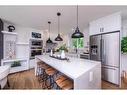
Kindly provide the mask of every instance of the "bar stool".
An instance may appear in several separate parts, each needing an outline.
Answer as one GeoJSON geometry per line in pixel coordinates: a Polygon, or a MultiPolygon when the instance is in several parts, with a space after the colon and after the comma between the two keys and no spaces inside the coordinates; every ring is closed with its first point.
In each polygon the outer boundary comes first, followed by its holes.
{"type": "Polygon", "coordinates": [[[44,63],[42,62],[37,62],[37,70],[36,74],[38,77],[41,73],[41,67],[40,66],[44,63]]]}
{"type": "Polygon", "coordinates": [[[51,67],[45,70],[46,74],[47,74],[47,81],[49,82],[49,84],[47,84],[47,88],[50,89],[54,87],[55,81],[54,81],[55,80],[55,74],[57,77],[58,71],[51,67]],[[49,80],[49,81],[48,81],[49,80]]]}
{"type": "Polygon", "coordinates": [[[47,74],[45,72],[46,69],[49,68],[50,68],[50,66],[45,64],[44,62],[38,62],[37,65],[37,70],[38,80],[41,84],[41,86],[44,90],[45,89],[46,83],[45,82],[47,79],[47,74]]]}
{"type": "Polygon", "coordinates": [[[73,81],[62,75],[54,82],[57,84],[57,89],[61,89],[66,90],[73,89],[73,81]]]}

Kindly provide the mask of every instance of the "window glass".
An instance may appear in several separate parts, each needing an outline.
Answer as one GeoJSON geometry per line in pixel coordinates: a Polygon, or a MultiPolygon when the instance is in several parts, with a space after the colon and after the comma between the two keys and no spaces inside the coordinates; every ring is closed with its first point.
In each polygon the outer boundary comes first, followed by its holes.
{"type": "Polygon", "coordinates": [[[83,48],[84,44],[84,39],[82,38],[76,38],[72,39],[72,44],[74,48],[83,48]]]}

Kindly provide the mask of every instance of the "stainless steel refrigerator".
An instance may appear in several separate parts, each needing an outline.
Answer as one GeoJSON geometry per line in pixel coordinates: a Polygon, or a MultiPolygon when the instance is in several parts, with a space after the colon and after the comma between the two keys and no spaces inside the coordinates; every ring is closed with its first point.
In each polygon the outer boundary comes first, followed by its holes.
{"type": "Polygon", "coordinates": [[[90,59],[92,60],[101,61],[102,67],[102,79],[117,85],[121,84],[120,83],[120,32],[118,31],[114,31],[116,32],[107,33],[98,35],[90,36],[90,59]]]}

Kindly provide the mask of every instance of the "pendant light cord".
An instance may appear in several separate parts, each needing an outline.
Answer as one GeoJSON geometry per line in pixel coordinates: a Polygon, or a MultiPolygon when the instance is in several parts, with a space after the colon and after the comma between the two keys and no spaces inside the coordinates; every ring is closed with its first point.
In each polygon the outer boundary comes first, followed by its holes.
{"type": "Polygon", "coordinates": [[[77,6],[77,28],[78,26],[78,4],[77,6]]]}
{"type": "Polygon", "coordinates": [[[60,32],[60,24],[59,26],[60,23],[60,19],[58,15],[58,35],[60,32]]]}
{"type": "Polygon", "coordinates": [[[49,39],[50,37],[50,22],[49,24],[49,39]]]}
{"type": "Polygon", "coordinates": [[[50,37],[50,26],[51,22],[49,21],[48,20],[49,28],[49,39],[50,37]]]}

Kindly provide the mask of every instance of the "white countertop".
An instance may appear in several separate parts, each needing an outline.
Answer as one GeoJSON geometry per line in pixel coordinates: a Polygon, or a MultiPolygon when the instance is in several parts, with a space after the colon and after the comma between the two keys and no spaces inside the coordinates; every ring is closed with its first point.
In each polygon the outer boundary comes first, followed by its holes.
{"type": "Polygon", "coordinates": [[[70,61],[70,62],[65,61],[67,60],[62,61],[64,60],[60,60],[53,58],[49,57],[49,55],[39,55],[41,56],[37,56],[35,57],[43,61],[47,64],[53,67],[59,71],[63,73],[69,77],[73,79],[75,79],[79,77],[91,69],[97,66],[98,65],[100,65],[100,69],[101,67],[101,62],[97,61],[88,60],[86,59],[74,58],[68,57],[70,61]]]}

